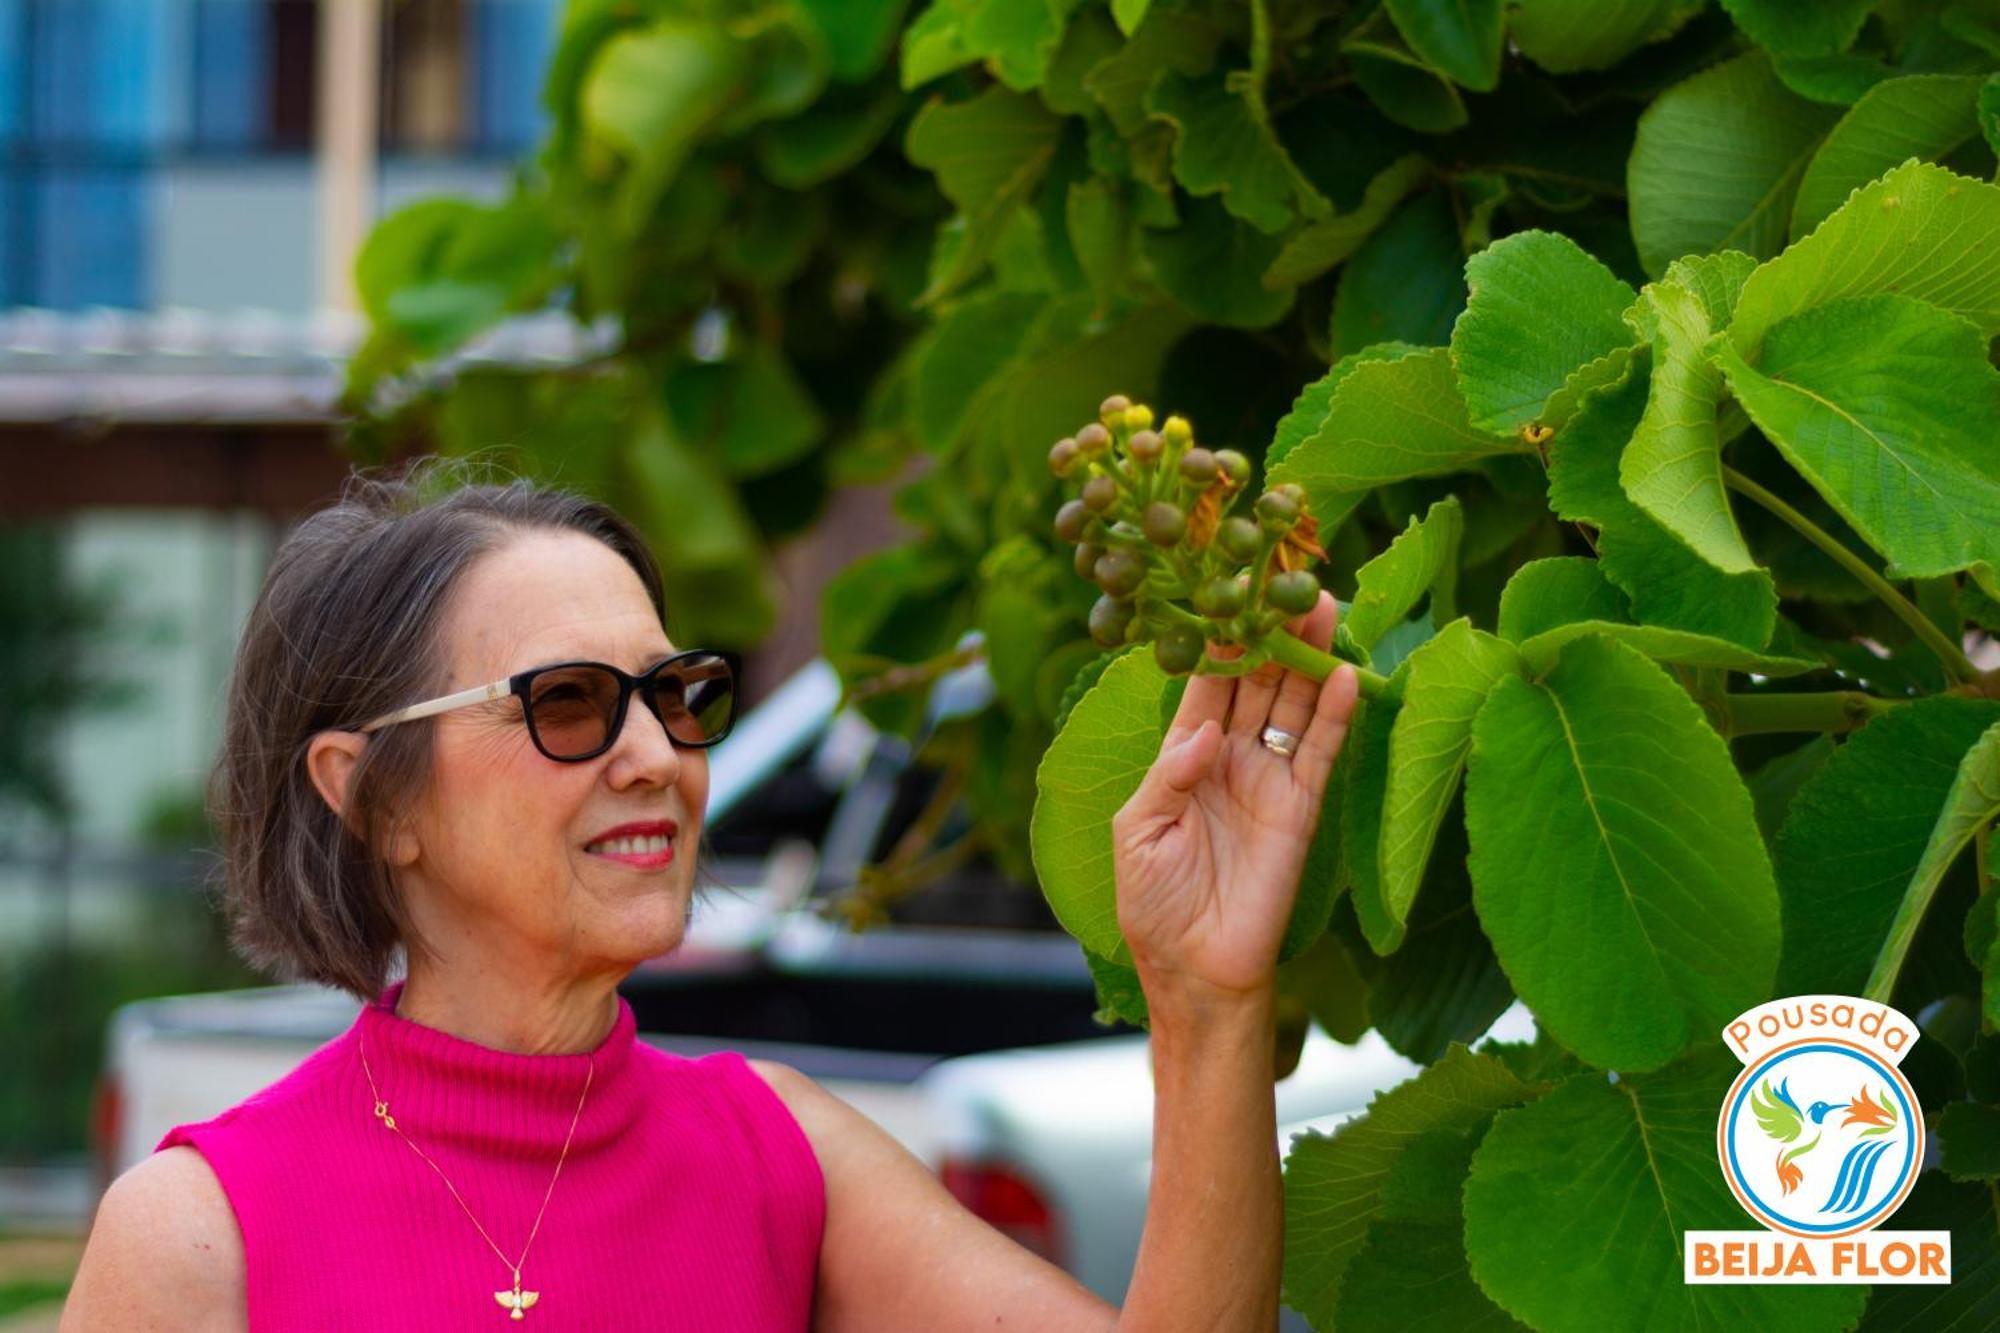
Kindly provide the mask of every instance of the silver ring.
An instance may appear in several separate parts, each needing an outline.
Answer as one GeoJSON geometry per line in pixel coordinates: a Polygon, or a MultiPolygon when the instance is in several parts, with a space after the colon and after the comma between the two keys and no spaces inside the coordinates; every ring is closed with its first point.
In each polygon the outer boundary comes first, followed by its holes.
{"type": "Polygon", "coordinates": [[[1294,754],[1301,740],[1301,736],[1267,724],[1260,733],[1260,740],[1265,746],[1281,756],[1290,757],[1294,754]]]}

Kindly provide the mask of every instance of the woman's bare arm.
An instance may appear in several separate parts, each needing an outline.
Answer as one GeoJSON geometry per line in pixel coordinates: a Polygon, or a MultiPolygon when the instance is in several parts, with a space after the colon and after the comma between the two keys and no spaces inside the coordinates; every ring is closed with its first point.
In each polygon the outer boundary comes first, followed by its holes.
{"type": "Polygon", "coordinates": [[[151,1333],[185,1329],[202,1333],[243,1333],[247,1328],[243,1247],[234,1214],[211,1168],[194,1147],[178,1146],[151,1155],[118,1177],[100,1200],[82,1258],[59,1322],[59,1333],[151,1333]]]}

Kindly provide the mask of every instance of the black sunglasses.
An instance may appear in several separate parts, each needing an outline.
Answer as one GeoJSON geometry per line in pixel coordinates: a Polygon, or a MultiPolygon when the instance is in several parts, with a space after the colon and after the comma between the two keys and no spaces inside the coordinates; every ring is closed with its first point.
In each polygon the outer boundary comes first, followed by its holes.
{"type": "Polygon", "coordinates": [[[620,734],[631,695],[638,691],[677,748],[709,748],[729,735],[736,716],[742,656],[731,650],[690,649],[668,657],[637,677],[613,665],[594,661],[571,661],[532,668],[501,680],[393,711],[358,728],[365,733],[390,724],[512,695],[520,698],[530,737],[543,755],[558,762],[581,762],[606,751],[620,734]]]}

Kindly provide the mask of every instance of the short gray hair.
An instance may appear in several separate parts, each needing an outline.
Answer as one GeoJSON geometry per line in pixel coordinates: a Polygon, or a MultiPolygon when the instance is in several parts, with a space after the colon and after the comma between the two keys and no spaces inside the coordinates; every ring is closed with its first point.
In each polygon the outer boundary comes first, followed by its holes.
{"type": "Polygon", "coordinates": [[[350,729],[373,716],[445,691],[449,652],[439,633],[456,584],[476,559],[536,530],[573,530],[601,540],[634,568],[665,625],[662,574],[644,539],[628,521],[600,501],[525,479],[493,480],[486,463],[430,456],[394,476],[379,468],[350,470],[337,501],[296,523],[276,550],[244,629],[227,690],[224,733],[205,793],[220,844],[220,890],[233,947],[253,966],[288,980],[315,980],[372,1001],[390,979],[395,952],[424,949],[382,852],[395,829],[391,813],[409,809],[432,779],[432,718],[373,732],[348,784],[345,817],[336,814],[311,782],[305,761],[310,739],[324,729],[350,729]]]}

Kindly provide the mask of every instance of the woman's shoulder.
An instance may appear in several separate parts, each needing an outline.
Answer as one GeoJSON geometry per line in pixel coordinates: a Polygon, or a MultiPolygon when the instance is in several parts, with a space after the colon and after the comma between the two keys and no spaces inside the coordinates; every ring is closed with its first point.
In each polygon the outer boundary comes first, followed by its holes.
{"type": "Polygon", "coordinates": [[[100,1200],[63,1315],[63,1329],[186,1327],[219,1330],[246,1329],[244,1248],[234,1213],[217,1175],[193,1146],[175,1146],[150,1154],[116,1178],[100,1200]]]}

